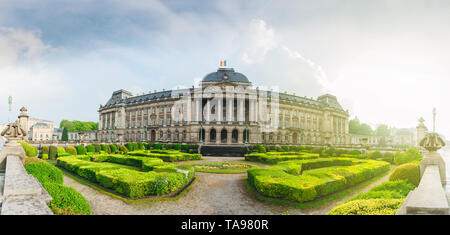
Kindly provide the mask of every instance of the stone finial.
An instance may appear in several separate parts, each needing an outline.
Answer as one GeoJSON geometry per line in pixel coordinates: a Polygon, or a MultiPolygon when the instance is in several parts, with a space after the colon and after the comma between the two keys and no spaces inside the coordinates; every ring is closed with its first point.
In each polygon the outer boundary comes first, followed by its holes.
{"type": "Polygon", "coordinates": [[[6,128],[1,132],[1,136],[5,136],[8,138],[14,138],[26,136],[26,131],[21,128],[19,123],[20,122],[16,121],[15,122],[8,124],[6,128]]]}
{"type": "Polygon", "coordinates": [[[425,135],[425,137],[419,142],[420,146],[425,148],[426,149],[431,152],[434,152],[441,148],[445,146],[445,143],[440,136],[436,133],[429,133],[425,135]]]}

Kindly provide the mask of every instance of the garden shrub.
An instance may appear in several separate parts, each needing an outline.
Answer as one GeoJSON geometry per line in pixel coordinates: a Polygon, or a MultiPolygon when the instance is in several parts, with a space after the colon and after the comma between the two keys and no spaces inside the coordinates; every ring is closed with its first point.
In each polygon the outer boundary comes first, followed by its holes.
{"type": "Polygon", "coordinates": [[[67,153],[71,154],[72,155],[77,155],[77,151],[75,147],[71,146],[67,146],[69,147],[65,147],[67,148],[65,149],[67,153]]]}
{"type": "Polygon", "coordinates": [[[117,153],[118,151],[117,145],[113,144],[110,144],[109,146],[111,151],[109,152],[112,153],[117,153]]]}
{"type": "Polygon", "coordinates": [[[134,148],[132,143],[126,143],[125,145],[129,152],[130,151],[134,151],[134,148]]]}
{"type": "Polygon", "coordinates": [[[94,148],[95,148],[95,152],[97,153],[101,151],[101,147],[100,144],[93,144],[94,148]]]}
{"type": "Polygon", "coordinates": [[[73,188],[60,184],[48,182],[42,184],[42,185],[52,198],[52,200],[49,204],[49,208],[56,214],[63,214],[84,215],[88,215],[92,214],[90,205],[88,201],[78,192],[73,188]]]}
{"type": "Polygon", "coordinates": [[[100,144],[101,150],[102,151],[106,152],[107,153],[108,152],[108,148],[107,145],[103,144],[100,144]]]}
{"type": "Polygon", "coordinates": [[[314,200],[315,198],[331,194],[388,171],[390,169],[389,163],[380,161],[368,160],[363,160],[348,158],[334,158],[320,159],[315,159],[287,161],[281,162],[271,167],[265,168],[252,168],[247,171],[249,184],[253,186],[256,190],[266,196],[285,199],[290,201],[303,202],[314,200]]]}
{"type": "Polygon", "coordinates": [[[418,186],[420,181],[420,175],[419,164],[417,163],[407,163],[399,166],[393,171],[389,178],[389,181],[404,180],[415,186],[418,186]]]}
{"type": "Polygon", "coordinates": [[[264,153],[257,153],[245,154],[245,160],[249,161],[265,163],[266,164],[275,164],[282,161],[292,160],[311,159],[317,158],[320,156],[317,154],[310,153],[294,152],[268,152],[264,153]]]}
{"type": "Polygon", "coordinates": [[[394,155],[393,153],[389,152],[385,152],[383,155],[383,156],[381,160],[386,161],[388,162],[393,163],[394,155]]]}
{"type": "Polygon", "coordinates": [[[49,147],[47,146],[43,146],[41,150],[41,154],[47,154],[48,156],[49,152],[49,147]]]}
{"type": "Polygon", "coordinates": [[[355,200],[338,206],[332,209],[327,215],[395,215],[402,203],[404,199],[370,199],[366,200],[355,200]]]}
{"type": "Polygon", "coordinates": [[[139,142],[138,144],[137,142],[138,148],[136,149],[141,150],[145,150],[145,147],[143,143],[141,142],[139,142]]]}
{"type": "Polygon", "coordinates": [[[378,151],[372,151],[368,153],[368,158],[374,160],[378,159],[383,157],[383,155],[380,151],[376,150],[378,151]]]}
{"type": "Polygon", "coordinates": [[[72,157],[59,158],[57,162],[58,165],[85,178],[98,183],[104,187],[110,188],[119,193],[131,198],[137,198],[149,195],[159,195],[166,194],[180,188],[191,180],[194,175],[194,169],[190,167],[163,163],[161,159],[144,157],[138,157],[118,155],[94,155],[92,157],[95,162],[72,157]],[[107,161],[136,166],[141,165],[144,170],[150,170],[145,172],[139,171],[130,166],[121,165],[100,161],[107,161]]]}
{"type": "Polygon", "coordinates": [[[27,164],[33,162],[43,162],[45,161],[41,159],[36,157],[28,157],[26,158],[25,159],[25,164],[27,164]]]}
{"type": "Polygon", "coordinates": [[[20,143],[25,152],[27,158],[28,157],[34,157],[38,155],[38,151],[36,147],[33,146],[28,144],[28,143],[22,141],[18,141],[18,143],[20,143]]]}
{"type": "Polygon", "coordinates": [[[394,155],[394,159],[393,161],[395,165],[399,165],[421,159],[421,156],[417,148],[413,147],[409,147],[407,151],[401,152],[402,151],[397,151],[394,155]]]}
{"type": "Polygon", "coordinates": [[[32,175],[40,181],[38,182],[45,183],[55,183],[62,184],[63,182],[63,175],[61,170],[45,162],[33,162],[29,163],[26,163],[24,166],[27,172],[32,175]]]}
{"type": "Polygon", "coordinates": [[[85,149],[84,145],[78,145],[76,146],[75,146],[77,153],[77,155],[85,155],[86,153],[86,147],[85,149]]]}
{"type": "Polygon", "coordinates": [[[57,157],[58,150],[56,146],[50,146],[49,149],[49,159],[51,160],[55,160],[57,157]]]}
{"type": "Polygon", "coordinates": [[[386,199],[399,199],[406,198],[409,192],[416,187],[405,180],[397,180],[395,181],[387,181],[370,189],[368,192],[359,194],[351,199],[350,200],[373,199],[379,198],[386,199]]]}
{"type": "Polygon", "coordinates": [[[124,145],[120,145],[119,147],[119,151],[124,152],[122,153],[127,154],[128,150],[124,145]]]}
{"type": "Polygon", "coordinates": [[[91,144],[92,145],[88,145],[86,146],[86,150],[89,154],[91,152],[95,152],[95,146],[91,144]]]}

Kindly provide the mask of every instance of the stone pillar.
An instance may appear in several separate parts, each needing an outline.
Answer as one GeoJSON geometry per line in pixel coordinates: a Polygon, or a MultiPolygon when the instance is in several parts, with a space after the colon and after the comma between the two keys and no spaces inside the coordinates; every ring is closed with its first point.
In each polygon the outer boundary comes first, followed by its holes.
{"type": "Polygon", "coordinates": [[[234,107],[233,109],[234,103],[234,94],[227,94],[227,101],[226,99],[227,105],[226,104],[227,112],[227,118],[226,116],[227,122],[231,123],[233,119],[234,115],[234,107]]]}
{"type": "Polygon", "coordinates": [[[238,121],[241,125],[244,120],[244,113],[245,105],[244,107],[245,96],[244,96],[241,94],[239,94],[238,97],[238,121]]]}
{"type": "Polygon", "coordinates": [[[211,113],[210,100],[207,100],[206,104],[205,108],[206,106],[206,123],[209,123],[211,120],[211,113]]]}
{"type": "Polygon", "coordinates": [[[220,123],[222,122],[223,112],[223,99],[221,95],[219,98],[218,96],[218,101],[216,105],[217,105],[216,110],[217,110],[216,112],[217,122],[220,123]]]}

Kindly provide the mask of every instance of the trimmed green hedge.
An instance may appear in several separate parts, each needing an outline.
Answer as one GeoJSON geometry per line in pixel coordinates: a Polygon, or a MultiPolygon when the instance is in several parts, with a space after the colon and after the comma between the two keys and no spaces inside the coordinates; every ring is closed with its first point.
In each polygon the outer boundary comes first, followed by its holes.
{"type": "Polygon", "coordinates": [[[399,165],[422,159],[420,153],[416,147],[411,147],[407,149],[409,150],[403,152],[399,151],[395,153],[393,158],[393,162],[395,165],[399,165]]]}
{"type": "Polygon", "coordinates": [[[403,164],[397,167],[392,173],[389,178],[389,181],[404,180],[408,182],[413,185],[418,186],[420,182],[420,173],[419,164],[417,163],[406,163],[408,164],[403,164]]]}
{"type": "Polygon", "coordinates": [[[71,146],[67,146],[69,147],[66,147],[66,152],[72,155],[77,155],[77,151],[75,147],[71,146]]]}
{"type": "Polygon", "coordinates": [[[58,158],[57,165],[62,167],[78,175],[107,188],[110,188],[119,193],[131,198],[137,198],[149,195],[161,195],[169,193],[180,188],[190,181],[194,176],[194,169],[191,167],[164,163],[161,159],[155,158],[115,155],[101,155],[90,156],[91,161],[86,158],[82,159],[75,157],[68,157],[58,158]],[[135,167],[140,167],[143,171],[141,171],[135,167]],[[119,163],[124,165],[114,164],[119,163]]]}
{"type": "Polygon", "coordinates": [[[88,201],[78,192],[73,188],[61,184],[53,183],[43,183],[42,185],[45,189],[51,196],[52,200],[49,205],[50,209],[56,214],[71,214],[88,215],[92,214],[90,205],[88,201]]]}
{"type": "Polygon", "coordinates": [[[21,145],[25,152],[26,157],[34,157],[38,155],[38,151],[36,147],[33,146],[28,144],[28,143],[20,141],[18,141],[21,145]]]}
{"type": "Polygon", "coordinates": [[[151,150],[149,151],[138,151],[128,152],[127,155],[136,156],[148,157],[159,158],[165,161],[170,162],[182,161],[195,160],[199,160],[203,159],[201,154],[197,154],[185,153],[179,151],[173,150],[151,150]]]}
{"type": "Polygon", "coordinates": [[[91,215],[91,208],[88,201],[79,193],[75,189],[63,185],[63,176],[62,171],[54,166],[49,164],[45,162],[31,162],[24,165],[27,172],[35,177],[42,185],[52,198],[52,200],[49,204],[49,208],[56,214],[72,214],[91,215]]]}
{"type": "Polygon", "coordinates": [[[85,149],[84,145],[78,145],[76,146],[75,146],[77,153],[77,155],[85,155],[86,153],[86,147],[85,149]]]}
{"type": "Polygon", "coordinates": [[[338,206],[332,209],[327,215],[394,215],[398,210],[403,202],[404,199],[369,199],[367,200],[355,200],[338,206]]]}
{"type": "Polygon", "coordinates": [[[253,186],[257,191],[265,196],[284,199],[299,202],[304,202],[313,200],[319,197],[331,194],[371,178],[382,173],[387,172],[390,168],[390,164],[382,161],[352,159],[350,158],[325,158],[323,159],[297,160],[281,162],[274,166],[266,168],[252,168],[247,171],[249,184],[253,186]]]}
{"type": "Polygon", "coordinates": [[[55,160],[57,157],[57,152],[58,150],[56,146],[50,146],[49,149],[49,156],[48,156],[50,160],[55,160]]]}
{"type": "Polygon", "coordinates": [[[354,197],[345,203],[337,206],[327,213],[329,215],[394,215],[398,210],[409,192],[416,187],[404,180],[399,180],[397,181],[388,181],[374,187],[366,193],[362,193],[354,197]]]}
{"type": "Polygon", "coordinates": [[[37,178],[39,182],[44,183],[53,183],[62,184],[63,182],[63,174],[61,170],[45,162],[30,162],[32,163],[28,163],[24,166],[27,172],[37,178]]]}
{"type": "Polygon", "coordinates": [[[268,152],[264,153],[257,153],[245,154],[245,160],[249,161],[265,163],[266,164],[275,164],[282,161],[295,160],[310,159],[314,159],[319,158],[319,154],[310,153],[298,152],[268,152]]]}

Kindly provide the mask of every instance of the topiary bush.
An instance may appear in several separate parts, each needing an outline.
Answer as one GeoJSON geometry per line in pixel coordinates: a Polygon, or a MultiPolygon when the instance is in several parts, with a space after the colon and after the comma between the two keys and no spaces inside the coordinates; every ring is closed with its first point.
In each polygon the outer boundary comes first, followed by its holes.
{"type": "Polygon", "coordinates": [[[93,144],[94,148],[95,148],[95,152],[100,152],[101,150],[101,146],[98,144],[93,144]]]}
{"type": "Polygon", "coordinates": [[[134,148],[132,143],[126,143],[125,146],[128,150],[129,151],[134,151],[134,148]]]}
{"type": "Polygon", "coordinates": [[[67,146],[69,147],[65,147],[67,148],[65,149],[67,153],[71,154],[72,155],[77,155],[77,151],[75,147],[71,146],[67,146]]]}
{"type": "Polygon", "coordinates": [[[85,155],[86,153],[86,148],[82,145],[79,145],[75,146],[77,153],[77,155],[85,155]]]}
{"type": "Polygon", "coordinates": [[[89,152],[95,152],[95,148],[94,145],[87,145],[86,147],[86,151],[89,152]]]}
{"type": "Polygon", "coordinates": [[[416,160],[420,160],[421,158],[421,157],[420,153],[417,148],[413,147],[409,147],[407,151],[401,152],[402,151],[397,151],[394,155],[394,159],[393,161],[395,165],[399,165],[411,162],[416,160]]]}
{"type": "Polygon", "coordinates": [[[117,153],[119,151],[117,147],[117,145],[113,144],[111,144],[109,145],[110,149],[110,153],[117,153]]]}
{"type": "Polygon", "coordinates": [[[57,157],[58,150],[56,146],[50,146],[49,149],[49,156],[48,156],[50,160],[55,160],[57,157]]]}
{"type": "Polygon", "coordinates": [[[123,145],[119,145],[119,151],[123,152],[125,155],[129,150],[123,145]]]}
{"type": "Polygon", "coordinates": [[[49,154],[49,147],[47,146],[43,146],[41,150],[41,154],[49,154]]]}
{"type": "Polygon", "coordinates": [[[420,179],[420,173],[419,164],[417,163],[406,163],[408,164],[403,164],[397,167],[392,173],[389,178],[389,181],[405,180],[409,183],[417,187],[419,185],[420,179]]]}

